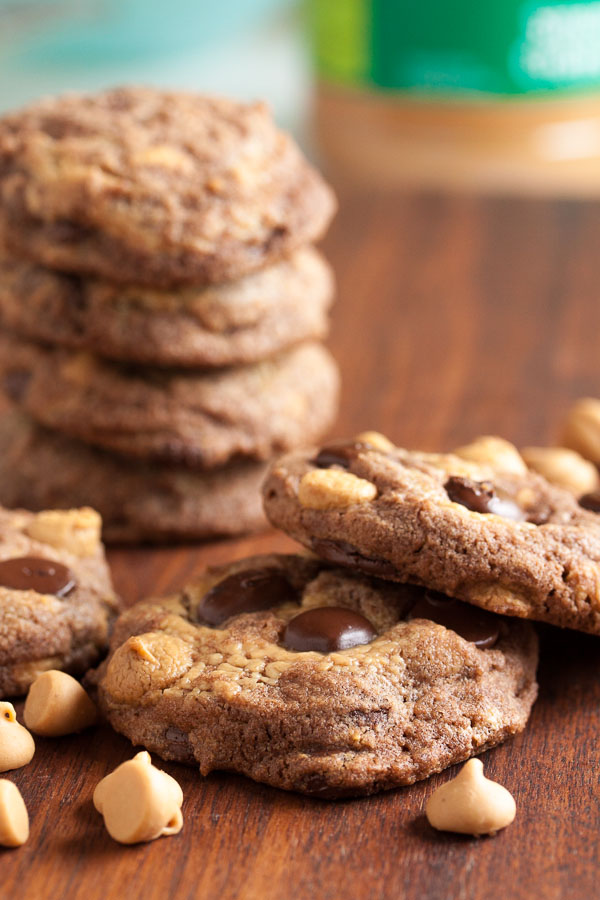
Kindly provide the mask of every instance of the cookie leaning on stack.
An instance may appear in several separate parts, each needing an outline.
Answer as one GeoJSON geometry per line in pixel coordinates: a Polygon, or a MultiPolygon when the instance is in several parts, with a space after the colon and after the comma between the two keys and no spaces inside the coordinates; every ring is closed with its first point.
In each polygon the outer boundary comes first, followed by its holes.
{"type": "Polygon", "coordinates": [[[466,447],[453,454],[435,454],[404,450],[377,436],[335,443],[317,450],[291,453],[273,465],[263,485],[265,509],[270,521],[326,560],[393,581],[418,584],[494,612],[600,634],[600,517],[582,507],[571,492],[553,485],[526,466],[515,448],[495,459],[474,458],[466,447]]]}
{"type": "MultiPolygon", "coordinates": [[[[0,472],[0,501],[14,505],[70,507],[76,502],[93,502],[104,516],[106,535],[126,539],[198,537],[245,531],[264,523],[255,490],[264,461],[309,440],[317,440],[331,423],[336,412],[339,376],[328,351],[317,343],[326,334],[333,287],[329,266],[309,244],[322,235],[335,208],[333,194],[287,136],[277,130],[264,106],[151,89],[121,88],[93,96],[69,95],[39,102],[0,121],[0,320],[5,329],[0,348],[1,378],[7,395],[42,428],[37,434],[49,443],[46,454],[58,468],[96,461],[109,482],[113,471],[126,501],[119,512],[101,489],[85,494],[85,486],[40,470],[32,482],[0,472]],[[161,509],[160,489],[146,505],[138,495],[143,488],[135,458],[148,467],[147,483],[168,484],[161,509]],[[191,514],[182,495],[190,484],[192,495],[206,499],[201,517],[191,514]],[[235,481],[238,501],[251,491],[232,516],[223,512],[232,499],[229,481],[235,481]]],[[[33,426],[18,418],[2,430],[5,453],[14,460],[33,426]]]]}

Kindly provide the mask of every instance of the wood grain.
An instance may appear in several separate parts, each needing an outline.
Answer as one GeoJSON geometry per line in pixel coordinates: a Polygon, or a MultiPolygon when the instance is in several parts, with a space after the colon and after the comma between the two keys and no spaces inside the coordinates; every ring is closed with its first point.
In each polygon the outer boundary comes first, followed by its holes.
{"type": "MultiPolygon", "coordinates": [[[[284,793],[232,775],[218,774],[202,780],[193,769],[165,763],[183,787],[185,825],[181,835],[137,847],[122,848],[109,839],[90,801],[96,781],[133,752],[127,742],[104,727],[78,737],[40,741],[32,765],[8,775],[21,788],[31,813],[31,840],[22,849],[4,851],[0,896],[42,898],[162,897],[251,900],[367,898],[434,900],[441,898],[587,898],[598,896],[598,831],[600,824],[600,660],[597,638],[543,628],[539,699],[526,732],[484,756],[486,771],[514,792],[519,810],[515,824],[495,838],[479,840],[435,834],[421,815],[427,797],[452,771],[406,789],[358,801],[324,802],[284,793]]],[[[600,218],[598,205],[543,201],[362,194],[342,189],[340,214],[325,247],[337,271],[339,288],[331,345],[343,369],[344,389],[338,435],[375,427],[400,444],[446,450],[481,433],[499,433],[521,445],[554,441],[567,404],[582,394],[600,395],[600,218]]],[[[254,538],[195,547],[110,551],[116,584],[127,602],[175,588],[207,564],[292,545],[284,536],[271,533],[254,538]]]]}

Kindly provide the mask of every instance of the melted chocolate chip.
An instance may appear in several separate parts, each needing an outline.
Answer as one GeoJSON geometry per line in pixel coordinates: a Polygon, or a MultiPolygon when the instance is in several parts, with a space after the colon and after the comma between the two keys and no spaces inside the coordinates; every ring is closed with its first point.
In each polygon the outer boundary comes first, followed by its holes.
{"type": "Polygon", "coordinates": [[[355,547],[347,542],[324,539],[313,539],[312,548],[317,555],[327,560],[340,565],[349,566],[374,576],[394,579],[399,574],[394,566],[386,560],[364,555],[355,547]]]}
{"type": "Polygon", "coordinates": [[[578,502],[585,509],[596,513],[600,513],[600,491],[595,491],[586,494],[581,497],[578,502]]]}
{"type": "Polygon", "coordinates": [[[451,476],[445,484],[445,488],[451,501],[458,503],[473,511],[486,514],[495,514],[516,521],[525,521],[527,517],[524,511],[511,498],[499,496],[488,482],[477,482],[460,476],[451,476]]]}
{"type": "Polygon", "coordinates": [[[299,651],[315,651],[324,653],[351,648],[355,646],[368,643],[376,637],[377,633],[367,618],[356,612],[342,607],[318,607],[301,613],[289,621],[282,636],[282,643],[287,649],[299,651]]]}
{"type": "Polygon", "coordinates": [[[432,621],[454,631],[466,640],[471,642],[481,649],[486,649],[494,646],[498,640],[502,620],[493,614],[440,593],[425,589],[422,595],[408,615],[408,619],[423,618],[432,621]]]}
{"type": "Polygon", "coordinates": [[[0,562],[0,585],[4,587],[19,590],[32,590],[41,594],[49,594],[62,597],[69,593],[76,585],[76,579],[73,573],[65,566],[58,562],[44,558],[32,557],[22,557],[4,560],[0,562]]]}
{"type": "Polygon", "coordinates": [[[229,576],[214,586],[204,597],[198,609],[198,617],[212,625],[218,625],[233,616],[267,609],[288,602],[297,600],[297,591],[278,568],[266,568],[245,570],[229,576]]]}
{"type": "Polygon", "coordinates": [[[357,458],[360,452],[372,449],[370,445],[364,442],[356,441],[340,441],[323,447],[312,461],[312,464],[320,468],[328,468],[335,465],[348,469],[352,461],[357,458]]]}

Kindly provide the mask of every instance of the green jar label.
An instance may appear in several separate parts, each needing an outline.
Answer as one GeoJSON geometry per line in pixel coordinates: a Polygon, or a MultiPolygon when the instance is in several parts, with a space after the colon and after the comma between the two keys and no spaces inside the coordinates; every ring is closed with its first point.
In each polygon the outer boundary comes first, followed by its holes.
{"type": "Polygon", "coordinates": [[[318,73],[325,81],[378,87],[385,90],[404,90],[441,94],[463,94],[473,92],[511,95],[545,91],[579,91],[600,86],[600,0],[564,0],[560,2],[525,0],[311,0],[313,42],[318,73]]]}

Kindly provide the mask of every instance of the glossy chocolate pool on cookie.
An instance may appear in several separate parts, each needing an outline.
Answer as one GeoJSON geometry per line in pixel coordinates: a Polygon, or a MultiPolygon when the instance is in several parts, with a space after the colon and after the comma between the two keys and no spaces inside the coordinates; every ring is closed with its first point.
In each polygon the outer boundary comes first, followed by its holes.
{"type": "Polygon", "coordinates": [[[6,588],[27,591],[34,591],[40,594],[48,594],[62,597],[69,593],[76,585],[76,579],[73,573],[64,565],[55,561],[38,557],[21,557],[0,561],[0,585],[6,588]]]}
{"type": "Polygon", "coordinates": [[[229,576],[214,586],[204,597],[198,609],[198,618],[215,626],[236,615],[269,609],[287,602],[297,600],[297,592],[281,571],[275,568],[265,568],[242,571],[229,576]]]}
{"type": "Polygon", "coordinates": [[[525,521],[527,516],[523,509],[509,497],[502,497],[497,494],[491,484],[487,482],[477,482],[463,477],[451,476],[445,484],[445,489],[451,501],[462,505],[473,511],[485,514],[495,514],[516,521],[525,521]]]}
{"type": "Polygon", "coordinates": [[[359,613],[342,607],[318,607],[302,612],[289,621],[284,631],[281,643],[288,649],[298,651],[315,651],[325,653],[347,649],[370,642],[377,637],[377,633],[368,619],[359,613]]]}
{"type": "MultiPolygon", "coordinates": [[[[272,567],[242,571],[231,575],[214,585],[203,598],[198,608],[197,619],[217,627],[234,616],[267,610],[291,602],[299,602],[300,592],[294,588],[280,570],[272,567]]],[[[481,649],[492,648],[500,636],[502,619],[493,614],[424,587],[410,584],[395,584],[394,589],[398,602],[399,620],[422,618],[435,622],[455,632],[481,649]]],[[[377,632],[371,622],[363,615],[346,607],[318,606],[301,612],[288,621],[279,642],[289,650],[301,652],[312,651],[327,653],[342,650],[369,643],[377,637],[377,632]]]]}

